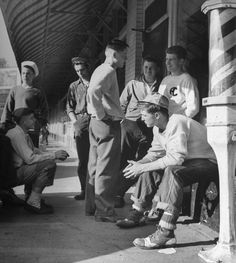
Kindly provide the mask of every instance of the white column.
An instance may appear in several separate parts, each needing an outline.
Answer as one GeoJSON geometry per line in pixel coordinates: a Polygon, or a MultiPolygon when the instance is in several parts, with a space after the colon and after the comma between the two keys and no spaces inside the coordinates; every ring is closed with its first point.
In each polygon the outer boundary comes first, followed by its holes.
{"type": "Polygon", "coordinates": [[[234,193],[235,189],[234,183],[236,160],[236,67],[236,61],[235,57],[236,49],[236,26],[235,22],[236,12],[236,0],[211,0],[205,2],[202,7],[202,11],[209,14],[209,32],[210,36],[209,51],[209,97],[203,99],[203,103],[207,108],[207,122],[208,140],[216,155],[219,169],[220,189],[220,226],[219,239],[217,244],[214,248],[207,251],[200,251],[198,255],[207,262],[216,262],[231,263],[236,262],[236,231],[235,226],[236,222],[234,193]]]}

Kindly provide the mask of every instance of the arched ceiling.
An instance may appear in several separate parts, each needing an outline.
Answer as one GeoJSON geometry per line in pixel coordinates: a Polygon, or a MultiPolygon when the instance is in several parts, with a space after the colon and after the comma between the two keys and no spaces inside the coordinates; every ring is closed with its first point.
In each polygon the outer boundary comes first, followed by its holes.
{"type": "Polygon", "coordinates": [[[127,1],[117,0],[33,0],[0,0],[0,4],[9,35],[13,50],[15,54],[18,65],[24,60],[34,60],[40,69],[40,76],[38,82],[46,94],[50,105],[53,106],[58,100],[64,96],[68,88],[69,83],[73,81],[75,77],[71,65],[71,57],[83,54],[89,57],[94,65],[99,61],[99,55],[108,39],[117,36],[119,31],[126,21],[126,9],[127,1]]]}

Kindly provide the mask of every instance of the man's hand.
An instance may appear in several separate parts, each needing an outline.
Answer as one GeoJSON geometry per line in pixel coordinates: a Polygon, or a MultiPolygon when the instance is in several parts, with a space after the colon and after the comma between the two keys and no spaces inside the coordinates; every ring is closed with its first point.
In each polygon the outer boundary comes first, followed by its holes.
{"type": "Polygon", "coordinates": [[[126,178],[130,178],[130,179],[138,177],[138,176],[144,172],[143,169],[144,164],[142,164],[138,162],[132,161],[128,161],[129,164],[128,165],[123,171],[125,179],[126,178]]]}
{"type": "Polygon", "coordinates": [[[59,150],[55,152],[55,155],[56,159],[63,160],[67,159],[68,156],[69,158],[69,154],[65,151],[63,150],[59,150]]]}

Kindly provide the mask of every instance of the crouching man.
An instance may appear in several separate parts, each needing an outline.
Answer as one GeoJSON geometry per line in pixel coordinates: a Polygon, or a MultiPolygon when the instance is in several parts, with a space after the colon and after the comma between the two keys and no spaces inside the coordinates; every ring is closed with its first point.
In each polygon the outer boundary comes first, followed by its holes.
{"type": "Polygon", "coordinates": [[[141,110],[142,118],[148,127],[153,127],[153,133],[154,135],[152,145],[147,154],[139,162],[130,161],[128,166],[124,169],[124,176],[128,178],[139,177],[132,200],[134,201],[132,210],[127,218],[116,222],[119,227],[127,228],[137,226],[143,224],[143,212],[150,207],[153,199],[155,200],[155,206],[157,211],[159,211],[159,222],[155,233],[145,238],[136,238],[133,243],[137,247],[145,249],[159,248],[168,245],[172,245],[176,243],[174,232],[182,203],[184,186],[189,185],[209,177],[213,178],[218,176],[218,170],[215,155],[207,140],[207,135],[206,128],[197,122],[183,115],[175,114],[169,117],[168,112],[168,98],[159,94],[148,96],[139,104],[143,105],[141,110]]]}
{"type": "Polygon", "coordinates": [[[28,134],[28,130],[35,126],[34,125],[36,120],[33,111],[28,108],[18,108],[13,113],[14,121],[16,122],[16,126],[8,131],[6,135],[10,138],[13,149],[13,155],[14,167],[16,168],[19,184],[25,184],[25,203],[24,208],[30,212],[38,214],[47,214],[53,212],[53,207],[47,204],[41,199],[41,195],[45,187],[53,184],[56,167],[55,159],[64,160],[69,156],[67,152],[63,150],[59,150],[55,152],[42,152],[34,146],[28,134]]]}

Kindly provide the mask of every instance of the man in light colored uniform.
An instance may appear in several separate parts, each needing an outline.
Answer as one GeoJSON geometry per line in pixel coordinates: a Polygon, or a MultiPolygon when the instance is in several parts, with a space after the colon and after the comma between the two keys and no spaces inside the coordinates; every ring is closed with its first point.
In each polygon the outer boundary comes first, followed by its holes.
{"type": "Polygon", "coordinates": [[[128,45],[124,42],[114,38],[106,47],[105,54],[106,58],[104,62],[96,68],[92,75],[88,91],[88,111],[91,115],[90,128],[90,147],[88,169],[88,183],[86,189],[86,215],[95,215],[95,221],[112,222],[116,220],[116,216],[114,208],[115,186],[117,182],[119,174],[121,142],[120,138],[121,134],[120,129],[120,123],[124,116],[123,112],[120,106],[119,97],[119,89],[117,80],[116,69],[123,67],[126,59],[128,45]]]}

